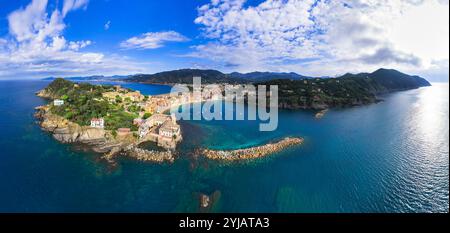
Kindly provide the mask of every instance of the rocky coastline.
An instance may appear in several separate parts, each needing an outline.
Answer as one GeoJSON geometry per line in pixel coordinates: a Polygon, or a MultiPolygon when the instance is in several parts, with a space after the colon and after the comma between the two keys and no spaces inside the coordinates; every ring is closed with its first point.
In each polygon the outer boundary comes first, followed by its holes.
{"type": "MultiPolygon", "coordinates": [[[[142,124],[142,118],[120,114],[130,114],[131,106],[121,105],[122,101],[120,95],[140,98],[144,98],[139,92],[135,93],[115,86],[116,92],[112,92],[113,104],[109,99],[110,87],[77,84],[61,79],[57,79],[46,88],[35,94],[40,97],[49,99],[52,103],[36,107],[35,117],[37,118],[42,129],[52,134],[53,138],[62,143],[79,144],[85,146],[95,152],[102,154],[101,158],[114,164],[118,156],[126,156],[141,161],[157,163],[174,163],[176,143],[182,140],[181,133],[174,117],[161,114],[153,114],[142,124]],[[103,110],[112,108],[111,112],[103,112],[104,115],[114,114],[112,119],[108,119],[110,124],[119,124],[114,127],[104,127],[104,121],[89,115],[90,111],[96,112],[98,108],[103,110]],[[147,150],[138,145],[147,141],[158,142],[158,145],[166,150],[147,150]],[[73,100],[79,97],[92,99],[95,103],[89,102],[79,103],[73,100]],[[151,130],[160,126],[160,132],[155,133],[151,130]],[[130,128],[139,124],[137,131],[130,128]],[[116,113],[118,107],[122,107],[122,112],[116,113]],[[85,126],[85,122],[90,119],[91,124],[85,126]],[[61,91],[67,89],[71,90],[67,92],[61,91]],[[79,115],[73,116],[74,112],[79,115]],[[64,100],[68,100],[66,104],[64,100]]],[[[303,139],[287,137],[277,142],[251,148],[227,151],[200,150],[205,157],[215,160],[243,160],[254,159],[278,152],[288,147],[303,143],[303,139]]],[[[141,109],[139,113],[145,114],[141,109]]],[[[163,101],[158,97],[156,100],[163,101]]]]}
{"type": "Polygon", "coordinates": [[[133,135],[129,135],[121,137],[113,135],[111,131],[98,128],[94,128],[87,126],[81,126],[50,112],[48,106],[40,106],[35,108],[36,110],[35,116],[38,120],[40,126],[43,130],[52,134],[53,138],[62,143],[80,143],[87,146],[93,151],[97,153],[103,154],[102,158],[114,164],[116,156],[123,155],[142,161],[158,163],[173,162],[174,160],[173,152],[169,150],[165,151],[151,151],[139,148],[138,147],[139,142],[133,135]]]}
{"type": "Polygon", "coordinates": [[[325,109],[323,110],[322,110],[316,113],[315,115],[315,119],[320,119],[324,117],[328,110],[329,109],[325,109]]]}
{"type": "Polygon", "coordinates": [[[207,158],[214,160],[231,161],[246,160],[259,158],[267,156],[281,151],[289,147],[295,146],[303,143],[304,139],[295,137],[287,137],[277,142],[265,144],[265,145],[248,148],[243,149],[231,150],[218,150],[204,149],[200,150],[199,154],[204,156],[207,158]]]}
{"type": "Polygon", "coordinates": [[[166,162],[173,163],[175,158],[174,157],[174,153],[168,150],[167,151],[163,151],[147,150],[135,147],[129,151],[128,152],[128,156],[140,161],[151,162],[161,163],[166,162]]]}

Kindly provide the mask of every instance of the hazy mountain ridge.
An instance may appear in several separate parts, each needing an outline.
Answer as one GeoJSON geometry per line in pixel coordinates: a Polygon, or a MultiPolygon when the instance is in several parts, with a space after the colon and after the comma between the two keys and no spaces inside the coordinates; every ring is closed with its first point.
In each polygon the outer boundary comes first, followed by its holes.
{"type": "Polygon", "coordinates": [[[177,70],[168,71],[152,74],[145,74],[133,75],[125,80],[129,81],[147,83],[165,83],[169,84],[174,83],[192,83],[192,79],[194,76],[198,76],[202,77],[202,83],[248,83],[278,79],[288,79],[299,80],[313,77],[304,76],[293,72],[288,73],[278,72],[255,72],[245,73],[233,72],[228,74],[215,70],[187,69],[181,69],[177,70]]]}
{"type": "MultiPolygon", "coordinates": [[[[110,81],[119,80],[121,81],[130,77],[130,75],[117,75],[109,76],[97,75],[94,75],[90,76],[64,77],[64,79],[74,81],[103,81],[105,80],[110,81]]],[[[42,79],[45,80],[52,81],[60,77],[47,77],[42,79]]]]}

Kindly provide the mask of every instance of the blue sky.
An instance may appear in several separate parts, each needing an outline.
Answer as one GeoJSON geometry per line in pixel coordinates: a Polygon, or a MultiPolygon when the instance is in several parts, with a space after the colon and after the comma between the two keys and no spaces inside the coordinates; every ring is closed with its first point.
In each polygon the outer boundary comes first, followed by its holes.
{"type": "Polygon", "coordinates": [[[109,75],[116,74],[151,73],[167,70],[183,68],[217,69],[226,72],[276,71],[295,72],[307,75],[332,76],[350,72],[365,72],[374,70],[380,67],[393,68],[409,73],[418,74],[434,81],[448,81],[449,58],[448,0],[432,0],[416,1],[404,0],[383,2],[371,0],[364,1],[354,0],[186,0],[151,1],[147,0],[0,0],[0,78],[37,78],[49,76],[109,75]]]}

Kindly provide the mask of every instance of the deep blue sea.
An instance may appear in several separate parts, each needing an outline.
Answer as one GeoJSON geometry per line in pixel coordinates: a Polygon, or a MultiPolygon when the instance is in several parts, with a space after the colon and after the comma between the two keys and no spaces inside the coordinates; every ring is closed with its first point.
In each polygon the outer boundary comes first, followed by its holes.
{"type": "MultiPolygon", "coordinates": [[[[449,212],[449,85],[435,83],[430,87],[395,93],[383,96],[384,102],[361,107],[331,110],[320,120],[314,119],[314,113],[309,111],[279,111],[279,127],[275,132],[258,132],[259,121],[182,121],[184,140],[180,147],[180,158],[173,164],[150,164],[122,158],[115,168],[100,160],[98,155],[73,145],[61,144],[39,128],[33,117],[34,107],[46,102],[33,94],[47,85],[46,81],[0,81],[0,212],[198,212],[198,193],[220,193],[211,211],[220,212],[449,212]],[[193,156],[189,151],[194,147],[237,148],[258,145],[286,136],[300,136],[305,138],[304,145],[252,162],[227,164],[209,161],[193,156]]],[[[145,94],[159,94],[167,92],[170,88],[163,86],[139,84],[125,84],[130,88],[141,90],[145,94]]]]}

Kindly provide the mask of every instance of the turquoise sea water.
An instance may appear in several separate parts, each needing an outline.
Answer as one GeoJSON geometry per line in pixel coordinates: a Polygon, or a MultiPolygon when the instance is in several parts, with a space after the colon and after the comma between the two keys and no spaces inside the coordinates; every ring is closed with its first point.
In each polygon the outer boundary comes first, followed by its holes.
{"type": "MultiPolygon", "coordinates": [[[[59,144],[48,134],[40,130],[33,117],[34,107],[46,102],[33,94],[49,83],[43,81],[0,81],[0,212],[198,212],[198,193],[220,193],[212,211],[221,212],[449,212],[449,186],[449,88],[448,84],[435,84],[429,87],[386,95],[381,103],[355,108],[331,110],[320,120],[315,120],[313,111],[280,111],[277,131],[260,133],[258,129],[259,122],[249,121],[182,121],[184,140],[180,147],[179,159],[173,164],[159,164],[144,163],[125,158],[120,160],[118,167],[112,167],[100,160],[97,155],[74,145],[59,144]],[[190,150],[199,146],[217,148],[238,148],[263,144],[289,135],[305,137],[305,144],[255,162],[226,164],[208,161],[194,157],[190,150]]],[[[159,94],[168,91],[168,87],[139,84],[128,84],[146,94],[159,94]]]]}

